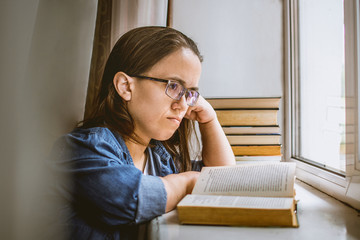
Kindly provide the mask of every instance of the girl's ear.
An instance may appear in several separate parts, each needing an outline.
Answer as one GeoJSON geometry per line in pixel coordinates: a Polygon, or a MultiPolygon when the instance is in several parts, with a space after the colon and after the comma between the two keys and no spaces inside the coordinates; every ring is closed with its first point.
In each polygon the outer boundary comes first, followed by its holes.
{"type": "Polygon", "coordinates": [[[133,79],[123,72],[119,72],[115,74],[113,81],[114,86],[117,92],[125,101],[129,101],[131,100],[132,92],[133,79]]]}

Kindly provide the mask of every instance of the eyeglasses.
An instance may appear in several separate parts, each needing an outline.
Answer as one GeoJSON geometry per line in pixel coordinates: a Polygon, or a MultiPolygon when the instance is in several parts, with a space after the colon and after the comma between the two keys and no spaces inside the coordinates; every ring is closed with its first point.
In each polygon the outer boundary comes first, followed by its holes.
{"type": "Polygon", "coordinates": [[[166,95],[175,100],[180,100],[183,95],[185,94],[185,96],[186,102],[188,106],[195,106],[200,94],[198,91],[185,88],[182,84],[177,81],[172,80],[168,80],[150,77],[138,75],[133,75],[135,76],[130,76],[132,77],[144,79],[161,82],[167,83],[167,85],[165,91],[166,95]]]}

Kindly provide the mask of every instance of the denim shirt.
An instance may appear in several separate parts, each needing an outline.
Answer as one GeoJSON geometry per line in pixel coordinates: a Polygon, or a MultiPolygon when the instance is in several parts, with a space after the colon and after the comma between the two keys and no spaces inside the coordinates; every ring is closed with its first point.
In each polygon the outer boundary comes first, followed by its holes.
{"type": "MultiPolygon", "coordinates": [[[[152,141],[152,147],[148,148],[149,158],[153,165],[154,175],[145,175],[135,167],[127,147],[121,136],[107,128],[97,127],[86,129],[77,129],[59,139],[55,145],[53,152],[52,166],[53,170],[66,176],[69,184],[59,182],[54,185],[54,191],[60,198],[65,199],[61,213],[65,218],[66,227],[70,230],[70,239],[134,239],[137,233],[138,225],[165,213],[167,194],[163,182],[158,176],[164,176],[178,172],[171,156],[160,142],[152,141]]],[[[194,169],[199,170],[203,164],[194,164],[194,169]]]]}

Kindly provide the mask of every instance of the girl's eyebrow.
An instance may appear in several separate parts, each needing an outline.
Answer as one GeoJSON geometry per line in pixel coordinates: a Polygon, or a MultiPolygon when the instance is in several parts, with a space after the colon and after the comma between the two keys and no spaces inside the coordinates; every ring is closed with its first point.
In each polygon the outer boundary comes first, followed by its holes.
{"type": "Polygon", "coordinates": [[[187,88],[186,85],[186,81],[183,80],[177,77],[170,77],[167,79],[176,81],[178,82],[182,85],[188,89],[197,91],[200,89],[197,87],[191,87],[187,88]]]}

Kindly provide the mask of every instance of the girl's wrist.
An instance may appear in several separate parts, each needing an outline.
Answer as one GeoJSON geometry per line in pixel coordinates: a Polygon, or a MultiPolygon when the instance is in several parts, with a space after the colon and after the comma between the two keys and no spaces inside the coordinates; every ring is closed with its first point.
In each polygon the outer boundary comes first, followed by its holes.
{"type": "Polygon", "coordinates": [[[203,123],[199,122],[199,127],[202,128],[206,129],[209,128],[216,126],[218,123],[218,121],[216,117],[214,117],[214,118],[208,121],[203,123]]]}

